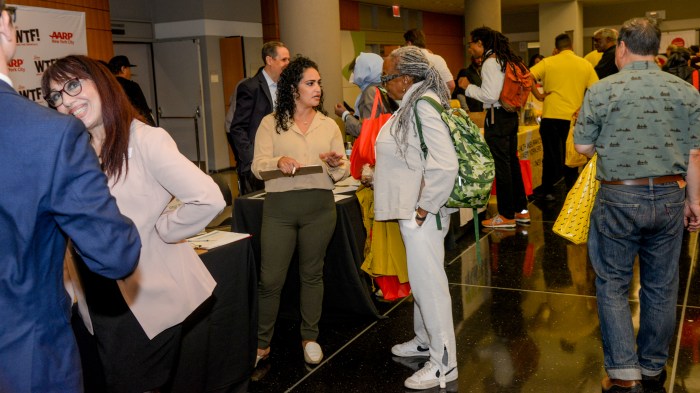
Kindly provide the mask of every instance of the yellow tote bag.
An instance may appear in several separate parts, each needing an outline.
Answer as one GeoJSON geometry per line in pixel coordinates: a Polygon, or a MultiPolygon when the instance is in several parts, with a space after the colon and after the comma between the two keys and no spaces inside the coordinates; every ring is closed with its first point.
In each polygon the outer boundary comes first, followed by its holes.
{"type": "Polygon", "coordinates": [[[552,229],[555,233],[576,244],[582,244],[587,242],[590,222],[590,215],[600,183],[596,178],[596,168],[597,154],[595,154],[584,168],[573,187],[569,192],[567,196],[562,209],[552,229]]]}
{"type": "Polygon", "coordinates": [[[588,160],[586,156],[577,152],[574,145],[574,139],[573,135],[576,122],[578,115],[578,110],[574,115],[572,119],[570,129],[566,140],[565,147],[565,165],[572,168],[576,168],[582,166],[586,164],[588,160]]]}

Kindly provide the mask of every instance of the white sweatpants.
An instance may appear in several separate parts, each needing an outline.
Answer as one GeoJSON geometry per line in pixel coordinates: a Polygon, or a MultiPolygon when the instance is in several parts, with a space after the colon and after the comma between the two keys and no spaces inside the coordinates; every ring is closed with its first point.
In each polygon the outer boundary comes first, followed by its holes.
{"type": "Polygon", "coordinates": [[[455,335],[453,323],[451,299],[447,278],[444,268],[444,238],[448,231],[450,222],[450,215],[441,215],[442,230],[437,230],[436,215],[429,214],[422,226],[418,226],[415,219],[399,220],[400,230],[406,249],[408,272],[409,279],[414,300],[414,327],[415,333],[420,343],[429,347],[430,359],[435,364],[441,365],[445,371],[457,366],[455,335]]]}

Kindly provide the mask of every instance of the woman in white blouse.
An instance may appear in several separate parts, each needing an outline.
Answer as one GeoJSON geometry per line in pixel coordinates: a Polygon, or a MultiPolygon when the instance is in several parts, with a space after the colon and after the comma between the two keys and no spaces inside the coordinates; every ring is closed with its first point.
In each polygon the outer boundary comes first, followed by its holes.
{"type": "Polygon", "coordinates": [[[68,56],[55,62],[42,76],[42,89],[47,103],[62,113],[74,116],[84,123],[108,181],[108,185],[122,213],[136,223],[143,244],[138,266],[131,275],[120,280],[108,280],[79,268],[89,312],[83,318],[94,333],[108,392],[141,392],[156,390],[168,382],[177,357],[183,321],[210,296],[216,283],[194,251],[184,239],[201,231],[226,205],[215,182],[179,152],[175,143],[165,130],[148,126],[132,106],[117,81],[105,66],[85,56],[68,56]],[[177,208],[165,209],[174,197],[182,203],[177,208]]]}

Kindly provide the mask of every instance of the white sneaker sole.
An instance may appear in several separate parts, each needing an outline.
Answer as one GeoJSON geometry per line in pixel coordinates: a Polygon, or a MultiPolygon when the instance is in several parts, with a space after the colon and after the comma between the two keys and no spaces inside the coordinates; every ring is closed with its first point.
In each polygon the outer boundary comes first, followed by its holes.
{"type": "MultiPolygon", "coordinates": [[[[422,390],[429,389],[440,385],[439,379],[433,379],[421,381],[412,382],[410,377],[404,381],[404,386],[407,388],[417,390],[422,390]]],[[[455,368],[445,376],[445,382],[448,383],[454,381],[458,379],[458,370],[455,368]]]]}

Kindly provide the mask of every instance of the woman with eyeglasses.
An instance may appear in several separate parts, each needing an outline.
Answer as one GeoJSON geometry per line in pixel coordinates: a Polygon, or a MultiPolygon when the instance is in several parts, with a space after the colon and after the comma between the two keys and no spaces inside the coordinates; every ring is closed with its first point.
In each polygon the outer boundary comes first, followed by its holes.
{"type": "Polygon", "coordinates": [[[142,243],[139,265],[131,275],[116,281],[103,278],[84,269],[77,254],[73,252],[90,315],[82,315],[88,329],[93,330],[108,392],[145,392],[159,389],[169,381],[177,358],[183,321],[211,295],[216,283],[193,249],[184,239],[201,231],[226,205],[215,182],[179,152],[173,140],[165,130],[146,125],[108,69],[96,61],[84,56],[68,56],[53,63],[42,77],[42,91],[48,104],[60,112],[78,118],[86,126],[93,147],[108,178],[108,185],[122,213],[136,224],[142,243]],[[168,207],[173,198],[179,200],[177,207],[168,207]]]}
{"type": "Polygon", "coordinates": [[[424,97],[434,100],[445,109],[449,109],[449,92],[438,72],[418,47],[408,46],[394,50],[385,60],[382,79],[390,97],[401,102],[399,108],[381,129],[375,145],[377,158],[374,181],[375,197],[375,220],[398,220],[407,255],[408,276],[414,298],[414,327],[415,337],[405,343],[394,345],[391,350],[393,355],[401,357],[430,356],[429,361],[404,382],[405,387],[412,389],[428,389],[457,379],[457,354],[448,281],[444,269],[444,238],[450,225],[450,213],[456,210],[444,207],[453,188],[458,168],[457,156],[449,131],[440,114],[424,97]],[[423,152],[416,122],[419,118],[427,151],[427,156],[423,152]]]}
{"type": "Polygon", "coordinates": [[[252,169],[253,175],[265,181],[265,194],[261,233],[261,267],[258,292],[259,296],[258,345],[256,363],[270,355],[270,347],[279,308],[280,297],[292,256],[298,250],[300,283],[301,345],[306,363],[319,364],[323,358],[323,352],[317,341],[324,292],[323,271],[325,253],[334,231],[336,222],[336,209],[333,193],[334,183],[348,177],[349,169],[341,133],[335,121],[326,116],[323,106],[323,94],[318,66],[307,57],[295,57],[281,74],[277,83],[278,95],[275,112],[264,117],[257,131],[252,169]],[[301,175],[296,172],[301,168],[312,165],[320,166],[320,172],[301,175]],[[263,171],[280,170],[285,176],[264,180],[263,171]]]}

